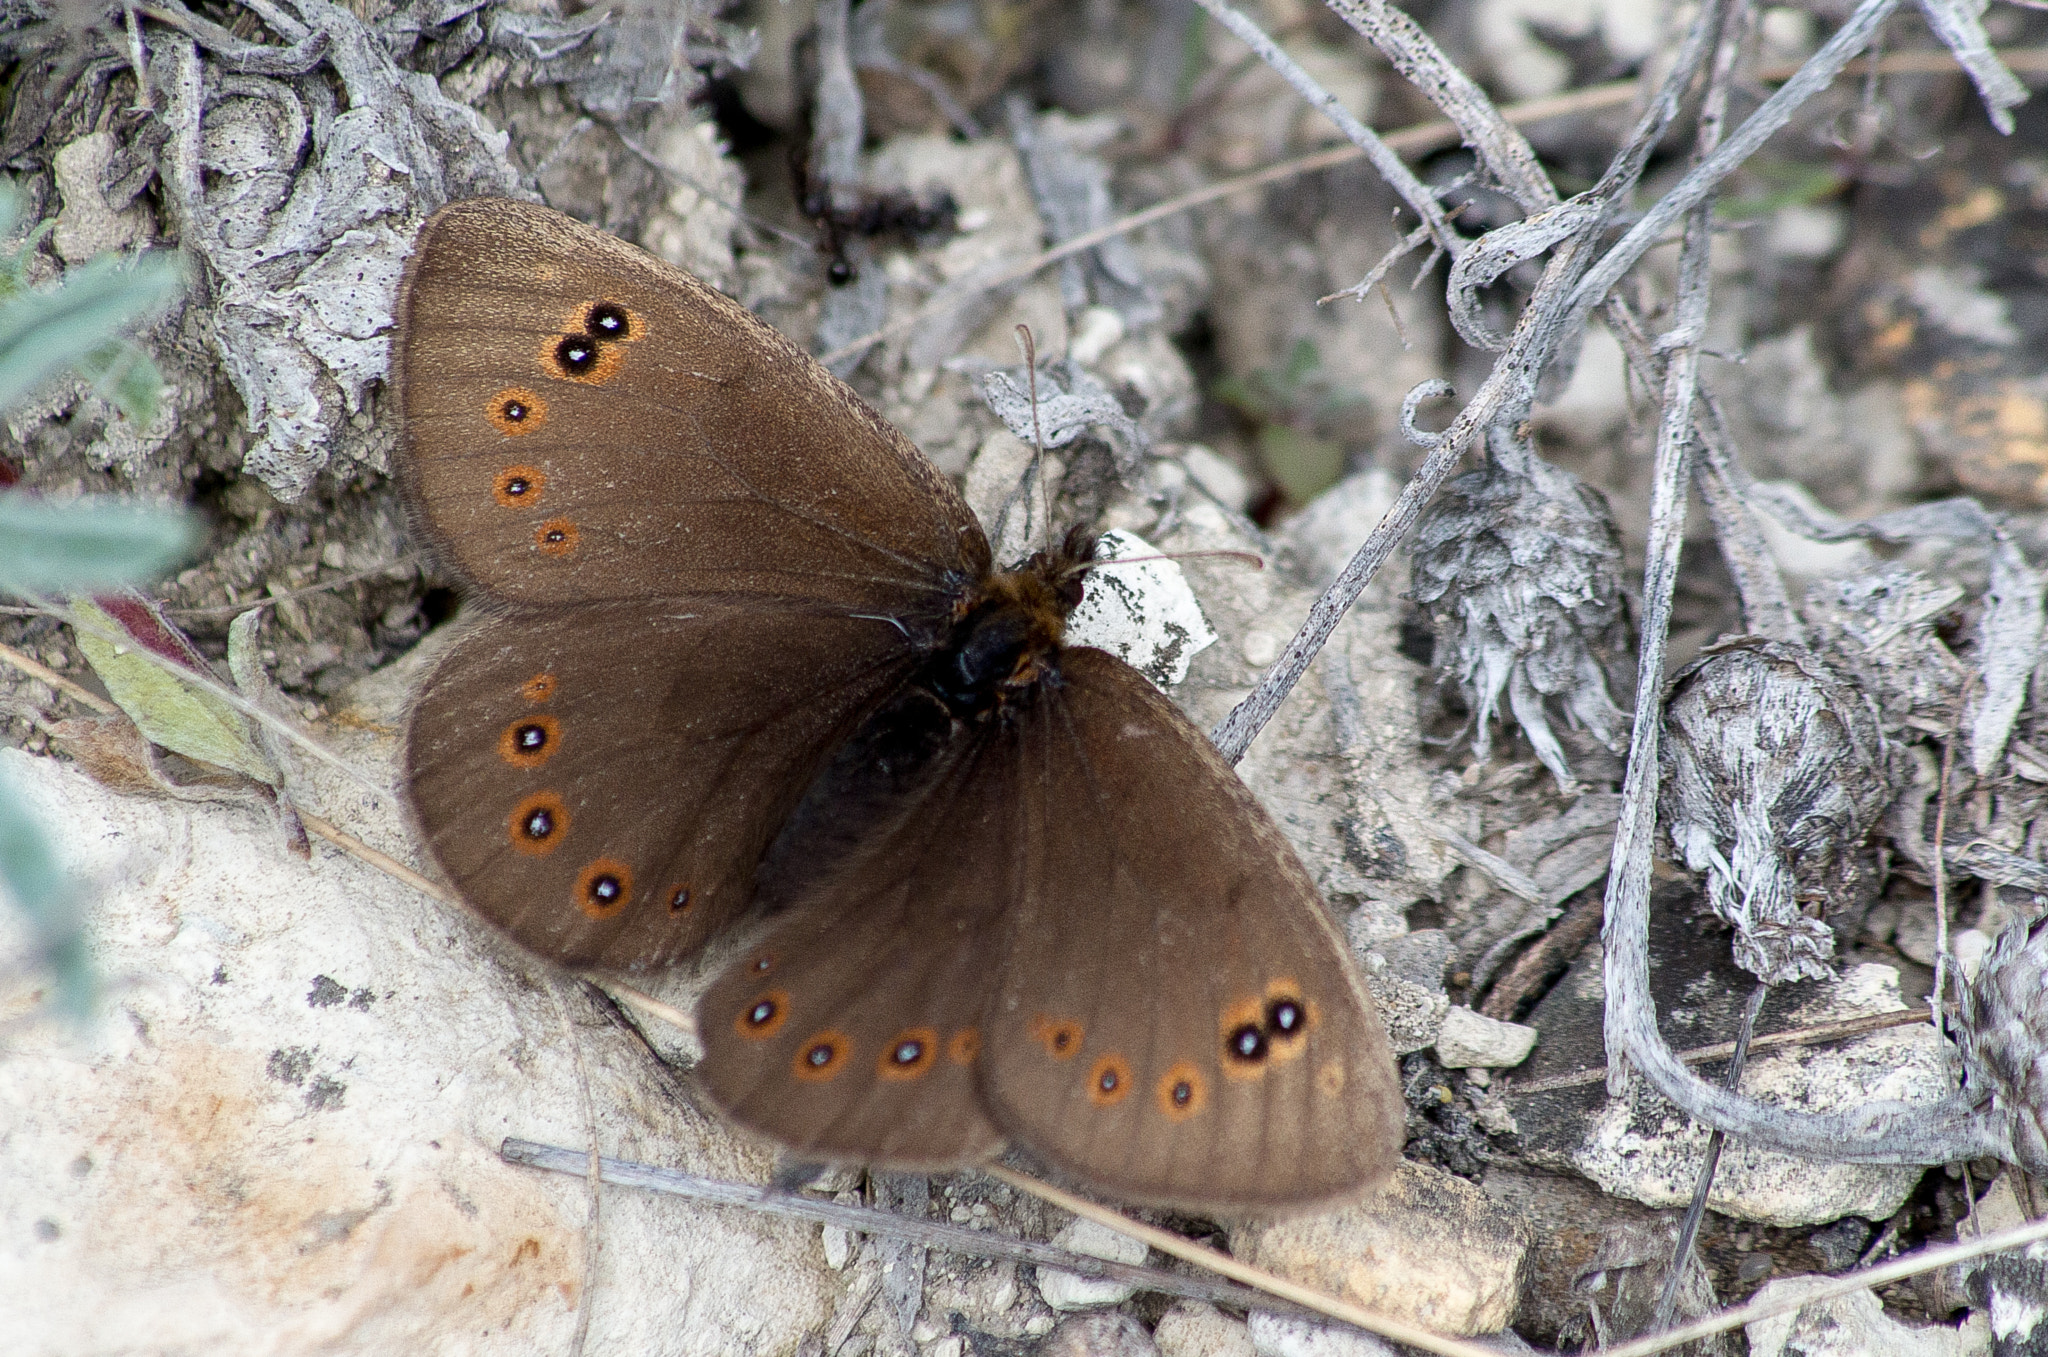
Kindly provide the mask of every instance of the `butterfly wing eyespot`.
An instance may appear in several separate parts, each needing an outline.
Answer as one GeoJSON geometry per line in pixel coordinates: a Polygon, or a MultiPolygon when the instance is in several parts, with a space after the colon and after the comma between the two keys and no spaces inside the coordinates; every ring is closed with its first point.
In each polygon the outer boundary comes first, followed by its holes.
{"type": "Polygon", "coordinates": [[[540,504],[548,479],[547,475],[537,467],[522,464],[505,467],[495,475],[492,492],[495,503],[506,508],[530,508],[540,504]]]}
{"type": "Polygon", "coordinates": [[[1134,1077],[1129,1063],[1121,1055],[1109,1054],[1098,1059],[1091,1068],[1088,1080],[1088,1096],[1091,1103],[1098,1107],[1114,1106],[1126,1098],[1134,1084],[1134,1077]]]}
{"type": "Polygon", "coordinates": [[[542,703],[549,701],[554,696],[558,681],[553,674],[544,672],[533,675],[520,685],[520,695],[529,702],[542,703]]]}
{"type": "Polygon", "coordinates": [[[579,909],[591,918],[601,920],[615,917],[631,901],[633,876],[629,865],[612,858],[600,857],[585,865],[576,879],[573,897],[579,909]]]}
{"type": "Polygon", "coordinates": [[[1031,1019],[1030,1032],[1053,1059],[1063,1061],[1077,1054],[1081,1048],[1085,1034],[1082,1024],[1075,1020],[1039,1014],[1031,1019]]]}
{"type": "Polygon", "coordinates": [[[844,1070],[852,1051],[852,1041],[846,1034],[836,1029],[826,1029],[815,1034],[801,1043],[792,1061],[791,1072],[798,1079],[805,1082],[824,1083],[836,1078],[844,1070]]]}
{"type": "Polygon", "coordinates": [[[602,386],[616,376],[625,360],[621,351],[600,337],[581,333],[568,333],[549,341],[542,350],[541,365],[544,372],[553,377],[589,386],[602,386]]]}
{"type": "Polygon", "coordinates": [[[1162,1075],[1155,1086],[1156,1101],[1160,1111],[1170,1122],[1183,1123],[1193,1119],[1205,1109],[1208,1099],[1208,1085],[1200,1071],[1191,1061],[1177,1061],[1162,1075]]]}
{"type": "Polygon", "coordinates": [[[760,993],[736,1015],[733,1025],[734,1032],[750,1040],[763,1040],[774,1036],[787,1021],[790,1005],[789,995],[785,989],[770,989],[760,993]]]}
{"type": "Polygon", "coordinates": [[[500,735],[499,754],[504,763],[525,770],[536,769],[544,765],[556,752],[560,741],[560,723],[553,715],[539,714],[521,718],[508,724],[500,735]]]}
{"type": "Polygon", "coordinates": [[[563,517],[544,521],[535,531],[534,538],[536,549],[543,555],[556,558],[566,557],[574,553],[578,539],[578,531],[574,523],[563,517]]]}
{"type": "Polygon", "coordinates": [[[486,405],[485,416],[489,423],[506,437],[514,437],[533,432],[545,424],[548,416],[548,406],[544,398],[529,388],[514,385],[497,392],[486,405]]]}
{"type": "Polygon", "coordinates": [[[939,1040],[937,1030],[926,1025],[905,1029],[884,1045],[877,1058],[877,1074],[881,1079],[893,1081],[906,1081],[920,1078],[931,1070],[938,1056],[939,1040]]]}
{"type": "Polygon", "coordinates": [[[1272,1059],[1276,1062],[1290,1061],[1305,1053],[1308,1034],[1320,1024],[1319,1006],[1304,997],[1302,986],[1290,977],[1272,980],[1266,987],[1266,999],[1260,1025],[1267,1040],[1272,1059]]]}
{"type": "Polygon", "coordinates": [[[606,300],[593,304],[580,322],[583,332],[603,342],[630,342],[640,339],[645,332],[644,322],[631,309],[617,302],[606,300]]]}
{"type": "Polygon", "coordinates": [[[982,1039],[979,1029],[974,1027],[964,1027],[955,1032],[947,1042],[947,1057],[954,1065],[965,1066],[972,1065],[979,1056],[982,1048],[982,1039]]]}
{"type": "Polygon", "coordinates": [[[539,791],[526,796],[515,807],[508,818],[506,832],[508,841],[515,850],[531,856],[545,856],[554,852],[566,837],[571,823],[571,816],[561,796],[553,791],[539,791]]]}
{"type": "Polygon", "coordinates": [[[687,912],[692,906],[694,902],[692,887],[686,882],[671,887],[667,896],[670,913],[679,914],[687,912]]]}

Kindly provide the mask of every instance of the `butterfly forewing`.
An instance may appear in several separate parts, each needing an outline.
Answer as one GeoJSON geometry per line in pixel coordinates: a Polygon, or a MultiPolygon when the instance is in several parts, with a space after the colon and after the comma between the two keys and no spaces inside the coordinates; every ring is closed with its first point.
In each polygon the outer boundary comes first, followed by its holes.
{"type": "Polygon", "coordinates": [[[1007,945],[990,1015],[981,1084],[994,1121],[1018,1141],[1079,1177],[1123,1197],[1169,1205],[1256,1209],[1312,1204],[1359,1193],[1390,1172],[1403,1147],[1404,1105],[1383,1029],[1305,870],[1260,806],[1198,730],[1133,669],[1098,650],[1064,651],[1060,677],[1022,716],[1014,796],[1026,807],[1025,880],[1008,918],[1007,945]]]}
{"type": "Polygon", "coordinates": [[[987,569],[987,545],[957,493],[889,424],[775,331],[715,290],[631,247],[542,207],[487,199],[442,208],[423,229],[396,310],[403,339],[393,371],[405,414],[407,481],[433,535],[467,576],[494,595],[529,603],[724,593],[829,600],[862,612],[937,605],[987,569]]]}

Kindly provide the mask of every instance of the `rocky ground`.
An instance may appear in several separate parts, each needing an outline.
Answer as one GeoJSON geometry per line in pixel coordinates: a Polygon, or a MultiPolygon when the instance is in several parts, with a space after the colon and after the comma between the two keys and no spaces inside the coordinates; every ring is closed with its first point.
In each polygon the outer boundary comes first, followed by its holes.
{"type": "MultiPolygon", "coordinates": [[[[1598,945],[1645,629],[1664,637],[1664,803],[1650,892],[1648,993],[1672,1050],[1732,1042],[1761,979],[1757,1035],[1822,1030],[1750,1053],[1740,1091],[1803,1114],[1991,1093],[1923,1015],[1942,960],[1969,984],[2044,911],[2048,720],[2037,679],[2048,534],[2048,111],[2019,103],[2007,134],[1910,6],[1880,26],[1879,61],[1843,73],[1717,186],[1687,274],[1676,223],[1617,287],[1640,331],[1603,309],[1542,359],[1528,416],[1496,420],[1412,540],[1369,585],[1241,764],[1341,919],[1393,1035],[1410,1109],[1406,1165],[1365,1205],[1282,1223],[1150,1217],[1338,1296],[1506,1351],[1579,1351],[1649,1325],[1710,1134],[1644,1079],[1604,1080],[1614,959],[1598,945]],[[1674,520],[1652,507],[1666,376],[1689,351],[1720,447],[1701,449],[1670,609],[1641,581],[1674,520]]],[[[151,595],[208,659],[253,655],[281,712],[346,764],[269,746],[289,803],[407,865],[424,859],[391,785],[406,700],[462,608],[456,582],[410,530],[392,472],[398,424],[387,388],[392,298],[414,231],[440,202],[494,193],[541,200],[697,272],[827,361],[957,482],[999,546],[1019,555],[1046,529],[1016,492],[1033,455],[983,395],[1031,326],[1049,393],[1105,398],[1045,463],[1053,523],[1123,529],[1164,550],[1256,552],[1265,571],[1213,556],[1180,567],[1217,642],[1157,674],[1205,729],[1247,695],[1425,458],[1402,407],[1421,382],[1451,383],[1419,423],[1441,429],[1496,371],[1483,339],[1544,295],[1537,250],[1447,298],[1444,263],[1420,247],[1355,296],[1417,218],[1363,159],[1334,156],[1195,202],[1034,272],[1017,268],[1051,244],[1249,173],[1347,146],[1345,134],[1218,20],[1179,0],[749,0],[730,10],[640,3],[570,13],[537,0],[281,0],[95,8],[0,3],[6,77],[0,155],[26,203],[12,246],[18,276],[42,287],[106,253],[175,245],[193,264],[187,299],[138,335],[167,384],[146,426],[83,379],[52,382],[0,418],[0,482],[52,499],[106,492],[196,508],[204,545],[151,595]]],[[[1228,1296],[1180,1296],[818,1224],[583,1184],[499,1160],[507,1134],[759,1183],[774,1161],[693,1098],[694,1040],[520,954],[471,919],[320,839],[296,850],[273,797],[170,752],[110,754],[108,717],[77,702],[112,689],[63,620],[25,607],[0,615],[0,642],[50,673],[0,665],[0,764],[94,898],[104,1017],[84,1032],[38,1016],[39,974],[16,967],[0,1000],[0,1283],[18,1351],[586,1351],[896,1354],[1376,1353],[1378,1342],[1228,1296]]],[[[1787,1154],[1764,1132],[1727,1139],[1673,1312],[1685,1319],[2040,1214],[2032,1180],[1993,1152],[1875,1162],[1787,1154]]],[[[1417,0],[1405,12],[1522,130],[1554,202],[1597,185],[1699,16],[1697,5],[1589,0],[1417,0]]],[[[1348,112],[1385,135],[1470,239],[1537,214],[1494,152],[1462,148],[1429,98],[1332,9],[1268,0],[1244,12],[1348,112]]],[[[1719,1353],[2042,1352],[2040,1262],[1937,1271],[1701,1342],[1719,1353]]],[[[836,1170],[808,1193],[1140,1263],[1144,1250],[978,1172],[931,1179],[836,1170]]],[[[1735,129],[1846,20],[1847,3],[1736,7],[1717,90],[1735,129]]],[[[1694,163],[1697,87],[1598,239],[1611,244],[1694,163]]],[[[2048,18],[2001,4],[1982,32],[2023,80],[2048,74],[2048,18]]],[[[686,1004],[694,975],[652,986],[686,1004]]],[[[1726,1049],[1691,1066],[1720,1083],[1726,1049]]]]}

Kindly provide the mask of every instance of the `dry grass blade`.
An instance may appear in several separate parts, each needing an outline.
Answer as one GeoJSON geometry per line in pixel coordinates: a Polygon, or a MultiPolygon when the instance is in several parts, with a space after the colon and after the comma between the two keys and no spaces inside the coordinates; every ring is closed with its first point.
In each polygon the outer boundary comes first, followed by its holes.
{"type": "MultiPolygon", "coordinates": [[[[742,1207],[766,1214],[830,1225],[853,1232],[895,1238],[965,1256],[1009,1260],[1127,1283],[1144,1290],[1239,1307],[1269,1305],[1261,1291],[1230,1282],[1097,1258],[1050,1245],[861,1206],[843,1204],[751,1184],[709,1178],[603,1156],[597,1161],[605,1184],[637,1188],[709,1203],[742,1207]]],[[[499,1151],[505,1161],[578,1177],[585,1176],[589,1160],[586,1152],[508,1137],[499,1151]]],[[[1480,1350],[1462,1344],[1457,1357],[1476,1357],[1480,1350]]]]}
{"type": "Polygon", "coordinates": [[[1794,1296],[1753,1302],[1683,1326],[1614,1347],[1597,1349],[1601,1357],[1647,1357],[1696,1340],[1740,1328],[1763,1319],[1792,1312],[1815,1303],[1940,1269],[1965,1261],[2018,1248],[2048,1238],[2048,1220],[2039,1220],[1963,1243],[1921,1250],[1885,1265],[1849,1274],[1794,1296]]]}
{"type": "MultiPolygon", "coordinates": [[[[1877,1031],[1924,1022],[1927,1014],[1917,1009],[1900,1009],[1757,1037],[1749,1045],[1755,1051],[1849,1039],[1877,1031]]],[[[1605,1065],[1575,1073],[1521,1083],[1507,1083],[1504,1088],[1515,1097],[1604,1082],[1610,1070],[1605,1065]]],[[[1675,1053],[1678,1060],[1691,1065],[1731,1057],[1736,1047],[1736,1042],[1723,1042],[1675,1053]]]]}
{"type": "Polygon", "coordinates": [[[1305,1308],[1415,1348],[1447,1357],[1496,1357],[1494,1350],[1465,1340],[1444,1336],[1401,1320],[1383,1316],[1293,1282],[1162,1229],[1131,1220],[1121,1214],[1029,1176],[997,1166],[982,1170],[998,1179],[1160,1250],[1305,1308]]]}

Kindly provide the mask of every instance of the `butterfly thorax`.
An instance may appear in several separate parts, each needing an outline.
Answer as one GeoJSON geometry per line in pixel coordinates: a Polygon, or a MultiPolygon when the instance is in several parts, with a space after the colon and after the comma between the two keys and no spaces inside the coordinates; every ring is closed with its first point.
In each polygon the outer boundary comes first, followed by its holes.
{"type": "Polygon", "coordinates": [[[970,720],[1009,708],[1054,674],[1067,618],[1081,597],[1081,569],[1093,554],[1093,535],[1075,531],[1057,548],[1035,554],[1015,569],[991,574],[962,597],[952,627],[915,682],[940,700],[955,719],[970,720]]]}

